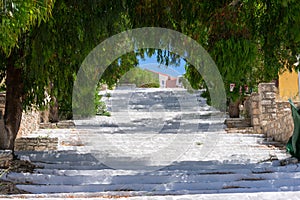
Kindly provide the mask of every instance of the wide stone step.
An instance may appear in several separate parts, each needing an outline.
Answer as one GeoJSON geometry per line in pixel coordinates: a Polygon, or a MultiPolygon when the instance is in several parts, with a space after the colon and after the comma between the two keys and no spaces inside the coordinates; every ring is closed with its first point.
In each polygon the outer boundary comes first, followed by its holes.
{"type": "Polygon", "coordinates": [[[162,110],[165,112],[173,112],[188,111],[192,112],[203,111],[211,110],[209,108],[203,107],[186,106],[182,105],[169,105],[161,108],[144,105],[119,105],[117,106],[112,106],[114,107],[107,106],[107,110],[113,114],[115,112],[126,112],[131,111],[150,112],[148,111],[153,112],[153,110],[161,111],[162,110]]]}
{"type": "MultiPolygon", "coordinates": [[[[219,159],[219,162],[193,161],[190,162],[178,161],[179,165],[177,165],[175,160],[171,165],[168,165],[164,168],[176,170],[188,170],[192,171],[198,169],[221,169],[225,167],[226,169],[240,167],[237,163],[237,161],[248,163],[250,162],[255,163],[269,160],[271,155],[278,156],[279,160],[288,156],[284,151],[277,149],[262,148],[254,146],[251,150],[242,144],[236,144],[234,145],[223,142],[219,142],[218,144],[212,144],[214,149],[210,151],[209,154],[202,158],[206,160],[213,159],[219,159]],[[254,160],[247,160],[252,154],[256,154],[254,160]],[[240,150],[237,153],[236,150],[240,150]]],[[[110,169],[110,167],[103,164],[101,160],[105,159],[105,162],[116,160],[114,157],[106,157],[105,151],[102,153],[95,149],[93,154],[87,153],[88,154],[81,153],[77,153],[73,151],[45,152],[32,153],[28,152],[23,152],[26,158],[34,162],[39,166],[49,169],[71,169],[86,170],[110,169]]],[[[138,158],[128,157],[116,154],[121,165],[122,164],[132,165],[137,162],[140,162],[138,158]]],[[[198,154],[194,154],[194,158],[201,156],[204,146],[199,145],[195,142],[194,146],[190,147],[194,153],[198,151],[198,154]]],[[[100,148],[113,151],[114,146],[109,145],[105,146],[104,145],[100,148]]],[[[18,156],[25,157],[20,154],[18,153],[18,156]]],[[[187,158],[192,155],[187,154],[187,158]]],[[[184,159],[183,155],[182,159],[184,159]]],[[[277,163],[278,167],[279,163],[277,163]]]]}
{"type": "MultiPolygon", "coordinates": [[[[178,129],[180,125],[182,131],[192,128],[193,129],[197,128],[196,126],[203,131],[207,130],[208,126],[212,130],[218,130],[222,131],[225,127],[224,122],[224,118],[220,118],[223,116],[217,116],[216,113],[214,117],[210,112],[196,114],[198,113],[185,114],[187,115],[182,117],[180,113],[160,113],[128,112],[119,112],[115,113],[112,113],[112,116],[109,121],[105,122],[90,120],[86,120],[76,121],[76,129],[94,129],[111,128],[108,132],[115,131],[120,131],[113,128],[119,128],[124,130],[124,127],[134,130],[139,127],[145,130],[144,131],[145,132],[149,131],[149,125],[156,130],[157,128],[164,129],[178,129]],[[199,116],[199,119],[195,118],[199,116]]],[[[143,130],[140,129],[138,133],[143,132],[143,130]]],[[[100,130],[105,132],[105,130],[100,130]]]]}
{"type": "Polygon", "coordinates": [[[200,169],[194,170],[175,168],[168,167],[155,171],[145,172],[147,171],[127,170],[103,169],[94,170],[90,169],[75,170],[63,169],[62,170],[56,169],[45,168],[41,169],[36,169],[35,172],[37,174],[52,175],[63,176],[100,176],[134,176],[132,175],[141,176],[177,176],[181,177],[186,176],[207,176],[211,178],[215,176],[216,180],[220,175],[231,175],[238,174],[244,176],[250,176],[254,175],[268,177],[267,179],[274,176],[285,176],[289,173],[288,177],[292,178],[295,177],[299,177],[299,169],[295,168],[295,165],[284,166],[278,166],[262,165],[259,167],[253,164],[237,164],[235,165],[222,165],[218,167],[212,167],[212,166],[200,169]]]}
{"type": "Polygon", "coordinates": [[[151,98],[157,100],[165,99],[170,98],[182,98],[186,100],[193,98],[203,99],[204,98],[200,97],[200,93],[196,94],[191,94],[185,91],[180,92],[174,91],[167,91],[163,90],[154,92],[148,91],[150,92],[143,92],[128,90],[124,90],[120,92],[116,90],[110,95],[109,99],[116,97],[128,97],[132,99],[141,99],[146,98],[144,97],[151,98]]]}
{"type": "MultiPolygon", "coordinates": [[[[104,166],[99,162],[95,162],[89,154],[78,154],[74,151],[50,153],[38,153],[32,152],[32,156],[26,152],[22,152],[26,155],[30,155],[29,160],[37,160],[36,164],[43,166],[43,169],[37,169],[34,174],[26,174],[12,173],[7,175],[5,179],[17,182],[19,188],[34,193],[65,193],[88,192],[119,192],[134,191],[141,194],[155,195],[162,194],[186,194],[209,193],[251,192],[295,190],[300,190],[300,187],[294,185],[300,185],[299,179],[300,173],[296,165],[279,166],[279,161],[273,161],[273,163],[247,163],[234,164],[217,161],[180,161],[152,172],[133,170],[114,170],[104,166]],[[85,155],[88,155],[85,161],[77,162],[81,159],[85,159],[85,155]]],[[[243,148],[243,141],[251,143],[256,140],[263,141],[262,135],[240,135],[240,137],[236,137],[226,134],[218,134],[223,138],[216,148],[220,148],[218,152],[228,148],[236,147],[240,153],[252,153],[259,157],[262,152],[267,155],[268,150],[254,151],[249,152],[249,148],[243,148]],[[229,144],[234,143],[234,147],[229,144]],[[242,141],[240,144],[236,141],[242,141]]]]}
{"type": "Polygon", "coordinates": [[[300,176],[300,172],[273,172],[267,171],[264,173],[256,173],[252,170],[252,174],[238,174],[231,172],[211,172],[207,171],[197,174],[187,174],[178,172],[174,174],[164,175],[142,175],[138,174],[134,175],[120,175],[112,174],[114,175],[105,174],[83,175],[77,175],[73,174],[72,176],[61,175],[43,174],[35,174],[23,173],[25,174],[11,173],[3,178],[4,180],[16,182],[20,184],[24,184],[29,183],[35,185],[45,185],[43,184],[52,185],[99,185],[97,184],[106,185],[119,185],[123,184],[125,185],[129,185],[133,183],[137,183],[142,185],[151,184],[185,183],[196,183],[200,186],[203,184],[217,182],[215,183],[223,182],[236,182],[246,184],[246,182],[259,181],[258,183],[265,182],[272,180],[280,180],[285,181],[287,180],[299,182],[298,176],[300,176]]]}
{"type": "Polygon", "coordinates": [[[142,191],[148,192],[153,195],[161,193],[170,194],[179,193],[192,194],[194,190],[194,192],[200,193],[205,191],[205,193],[214,193],[217,191],[220,193],[254,191],[252,192],[265,191],[282,191],[291,190],[295,191],[300,189],[300,179],[286,179],[282,180],[271,180],[243,181],[245,180],[237,181],[233,181],[225,182],[227,181],[217,182],[205,182],[197,183],[199,182],[190,183],[174,182],[163,184],[115,184],[117,185],[110,184],[76,185],[63,185],[59,184],[53,185],[17,185],[18,188],[24,190],[35,193],[62,193],[67,192],[71,193],[78,192],[94,192],[117,191],[142,191]]]}
{"type": "MultiPolygon", "coordinates": [[[[119,166],[119,169],[129,169],[133,167],[138,167],[140,164],[140,170],[143,170],[145,168],[143,163],[139,160],[132,160],[135,158],[127,157],[116,157],[114,158],[106,158],[106,161],[103,163],[107,163],[106,165],[99,161],[92,162],[90,161],[52,161],[48,162],[45,158],[45,161],[38,161],[34,162],[38,167],[47,169],[68,170],[104,170],[116,168],[113,166],[119,166]]],[[[269,151],[260,152],[258,151],[254,151],[257,155],[255,159],[251,160],[246,159],[250,156],[250,153],[243,149],[241,154],[237,155],[231,154],[233,155],[218,155],[221,159],[225,159],[223,163],[235,164],[244,160],[245,163],[251,162],[253,163],[270,161],[270,157],[268,155],[269,151]]],[[[190,173],[195,173],[197,172],[202,173],[201,170],[210,170],[214,169],[217,171],[227,166],[222,165],[218,167],[212,166],[204,166],[200,165],[198,170],[194,169],[196,167],[186,166],[178,166],[172,169],[172,166],[167,166],[169,171],[183,170],[190,171],[190,173]]],[[[98,158],[105,156],[104,154],[99,155],[95,154],[95,157],[98,158]]],[[[162,168],[159,166],[155,166],[152,167],[154,170],[162,168]]],[[[209,160],[211,156],[207,156],[202,160],[209,160]]],[[[236,169],[234,165],[229,166],[234,169],[236,169]]],[[[221,152],[222,147],[216,150],[221,152]]],[[[268,168],[268,171],[273,170],[273,168],[268,168]]],[[[168,160],[164,161],[164,162],[168,163],[168,160]]],[[[278,160],[277,166],[279,166],[279,162],[278,160]]],[[[151,169],[151,165],[147,168],[151,169]]],[[[239,167],[246,167],[244,163],[244,166],[239,167]]],[[[215,152],[209,152],[213,154],[215,152]]]]}
{"type": "Polygon", "coordinates": [[[198,92],[194,94],[190,94],[184,90],[180,91],[171,91],[161,90],[152,92],[138,91],[133,91],[127,90],[129,91],[124,90],[120,91],[116,90],[118,91],[113,92],[111,98],[103,98],[103,99],[107,106],[108,111],[115,112],[130,110],[145,111],[153,109],[157,110],[162,109],[165,111],[184,111],[211,110],[211,107],[206,104],[206,100],[200,96],[201,92],[198,92]]]}

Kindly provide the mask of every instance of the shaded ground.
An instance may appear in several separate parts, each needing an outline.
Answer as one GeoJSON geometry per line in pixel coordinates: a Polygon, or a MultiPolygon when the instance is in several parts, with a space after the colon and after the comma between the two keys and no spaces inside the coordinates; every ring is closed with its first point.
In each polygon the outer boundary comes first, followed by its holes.
{"type": "MultiPolygon", "coordinates": [[[[21,160],[13,160],[10,164],[9,168],[8,169],[4,169],[5,172],[28,172],[32,173],[35,168],[35,165],[27,161],[21,160]]],[[[19,189],[16,187],[16,183],[14,183],[7,181],[0,180],[0,193],[1,195],[6,194],[27,194],[30,193],[19,189]]],[[[0,177],[1,175],[2,173],[0,173],[0,177]]],[[[1,168],[0,171],[1,172],[1,168]]]]}
{"type": "Polygon", "coordinates": [[[9,182],[0,180],[0,194],[2,195],[6,194],[4,195],[11,194],[28,194],[28,192],[18,189],[14,183],[9,182]]]}

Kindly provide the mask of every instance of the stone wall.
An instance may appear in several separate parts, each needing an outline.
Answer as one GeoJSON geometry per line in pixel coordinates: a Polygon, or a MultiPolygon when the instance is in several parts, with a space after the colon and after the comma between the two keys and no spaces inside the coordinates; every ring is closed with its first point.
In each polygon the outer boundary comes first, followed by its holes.
{"type": "MultiPolygon", "coordinates": [[[[30,110],[22,113],[22,117],[20,126],[16,141],[15,142],[15,150],[18,151],[42,151],[57,150],[58,144],[58,138],[42,137],[31,138],[25,136],[39,129],[40,121],[41,119],[40,112],[35,110],[30,110]]],[[[0,93],[0,128],[4,126],[3,115],[4,117],[5,107],[5,93],[1,92],[3,93],[0,93]]],[[[0,152],[0,167],[5,164],[7,159],[3,157],[10,157],[5,154],[0,152]]]]}
{"type": "Polygon", "coordinates": [[[258,91],[260,103],[260,108],[261,112],[260,113],[260,124],[263,126],[267,125],[270,121],[272,121],[276,119],[276,88],[274,83],[261,83],[263,84],[259,84],[258,91]]]}
{"type": "MultiPolygon", "coordinates": [[[[291,113],[290,104],[286,101],[280,101],[276,100],[276,96],[277,90],[274,83],[260,83],[258,89],[258,93],[252,93],[249,100],[251,104],[249,112],[251,119],[251,124],[253,127],[254,133],[265,134],[269,138],[278,141],[286,143],[291,135],[292,135],[294,126],[292,117],[291,113]]],[[[300,102],[293,102],[297,105],[300,105],[300,102]]]]}
{"type": "Polygon", "coordinates": [[[30,133],[34,131],[39,129],[40,117],[40,115],[38,111],[33,110],[31,111],[23,112],[22,114],[22,118],[19,130],[17,137],[25,136],[25,135],[30,133]]]}
{"type": "MultiPolygon", "coordinates": [[[[18,138],[25,135],[30,133],[36,130],[38,130],[40,121],[40,115],[38,111],[34,110],[30,111],[24,112],[22,114],[22,118],[19,131],[17,135],[18,138]]],[[[0,122],[0,126],[3,126],[3,118],[5,111],[5,93],[1,92],[0,95],[0,120],[2,120],[2,122],[0,122]]]]}
{"type": "Polygon", "coordinates": [[[286,143],[292,134],[293,132],[293,127],[294,127],[292,122],[293,120],[291,114],[286,114],[269,123],[264,126],[263,127],[263,132],[265,133],[266,137],[276,141],[278,141],[286,143]]]}
{"type": "Polygon", "coordinates": [[[253,130],[256,134],[257,133],[261,134],[262,132],[260,124],[260,115],[261,111],[260,101],[260,97],[258,93],[252,93],[249,101],[251,106],[250,105],[250,110],[248,112],[251,118],[251,125],[253,126],[253,130]]]}
{"type": "MultiPolygon", "coordinates": [[[[264,128],[264,133],[265,133],[267,137],[272,138],[277,141],[280,141],[286,143],[292,134],[293,133],[294,125],[291,111],[291,107],[288,101],[276,101],[276,120],[270,121],[264,128]]],[[[300,105],[300,102],[294,102],[295,105],[298,106],[300,105]]]]}
{"type": "Polygon", "coordinates": [[[75,128],[75,123],[71,120],[63,120],[65,121],[60,121],[56,123],[40,123],[39,128],[42,129],[54,129],[59,128],[64,129],[75,128]]]}
{"type": "Polygon", "coordinates": [[[57,150],[58,142],[58,138],[42,137],[33,138],[29,138],[23,137],[24,138],[20,138],[16,139],[15,144],[15,151],[46,151],[57,150]]]}

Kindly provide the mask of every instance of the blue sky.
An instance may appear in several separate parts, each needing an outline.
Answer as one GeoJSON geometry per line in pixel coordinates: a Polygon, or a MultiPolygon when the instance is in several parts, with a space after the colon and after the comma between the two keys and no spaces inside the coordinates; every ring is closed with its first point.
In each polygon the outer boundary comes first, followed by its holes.
{"type": "Polygon", "coordinates": [[[144,69],[146,68],[150,68],[159,72],[167,74],[171,76],[173,76],[177,73],[179,75],[183,75],[185,72],[185,67],[184,69],[185,61],[182,59],[181,58],[180,65],[181,66],[175,66],[169,65],[167,68],[169,69],[164,69],[166,68],[162,65],[161,67],[160,65],[157,61],[156,57],[156,53],[155,55],[154,53],[152,57],[145,57],[145,60],[139,59],[139,63],[140,67],[144,69]]]}
{"type": "Polygon", "coordinates": [[[183,74],[178,71],[179,67],[171,67],[169,66],[167,67],[163,65],[159,65],[158,63],[143,63],[145,64],[140,64],[139,67],[143,69],[147,69],[151,71],[160,72],[158,73],[166,74],[173,77],[177,77],[183,74]]]}

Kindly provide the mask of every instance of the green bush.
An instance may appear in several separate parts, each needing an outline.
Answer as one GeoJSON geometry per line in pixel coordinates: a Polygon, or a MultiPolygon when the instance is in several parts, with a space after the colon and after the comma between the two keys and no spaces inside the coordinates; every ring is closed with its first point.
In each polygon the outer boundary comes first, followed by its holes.
{"type": "Polygon", "coordinates": [[[107,116],[111,116],[111,115],[107,110],[105,103],[102,101],[101,100],[102,96],[97,93],[95,95],[95,107],[96,115],[107,116]]]}
{"type": "Polygon", "coordinates": [[[160,87],[159,83],[147,83],[142,85],[138,86],[141,88],[159,88],[160,87]]]}
{"type": "Polygon", "coordinates": [[[159,79],[158,75],[149,71],[142,69],[138,67],[135,67],[129,71],[124,75],[123,75],[119,81],[119,84],[134,84],[138,87],[149,87],[147,88],[154,87],[159,87],[159,79]]]}

